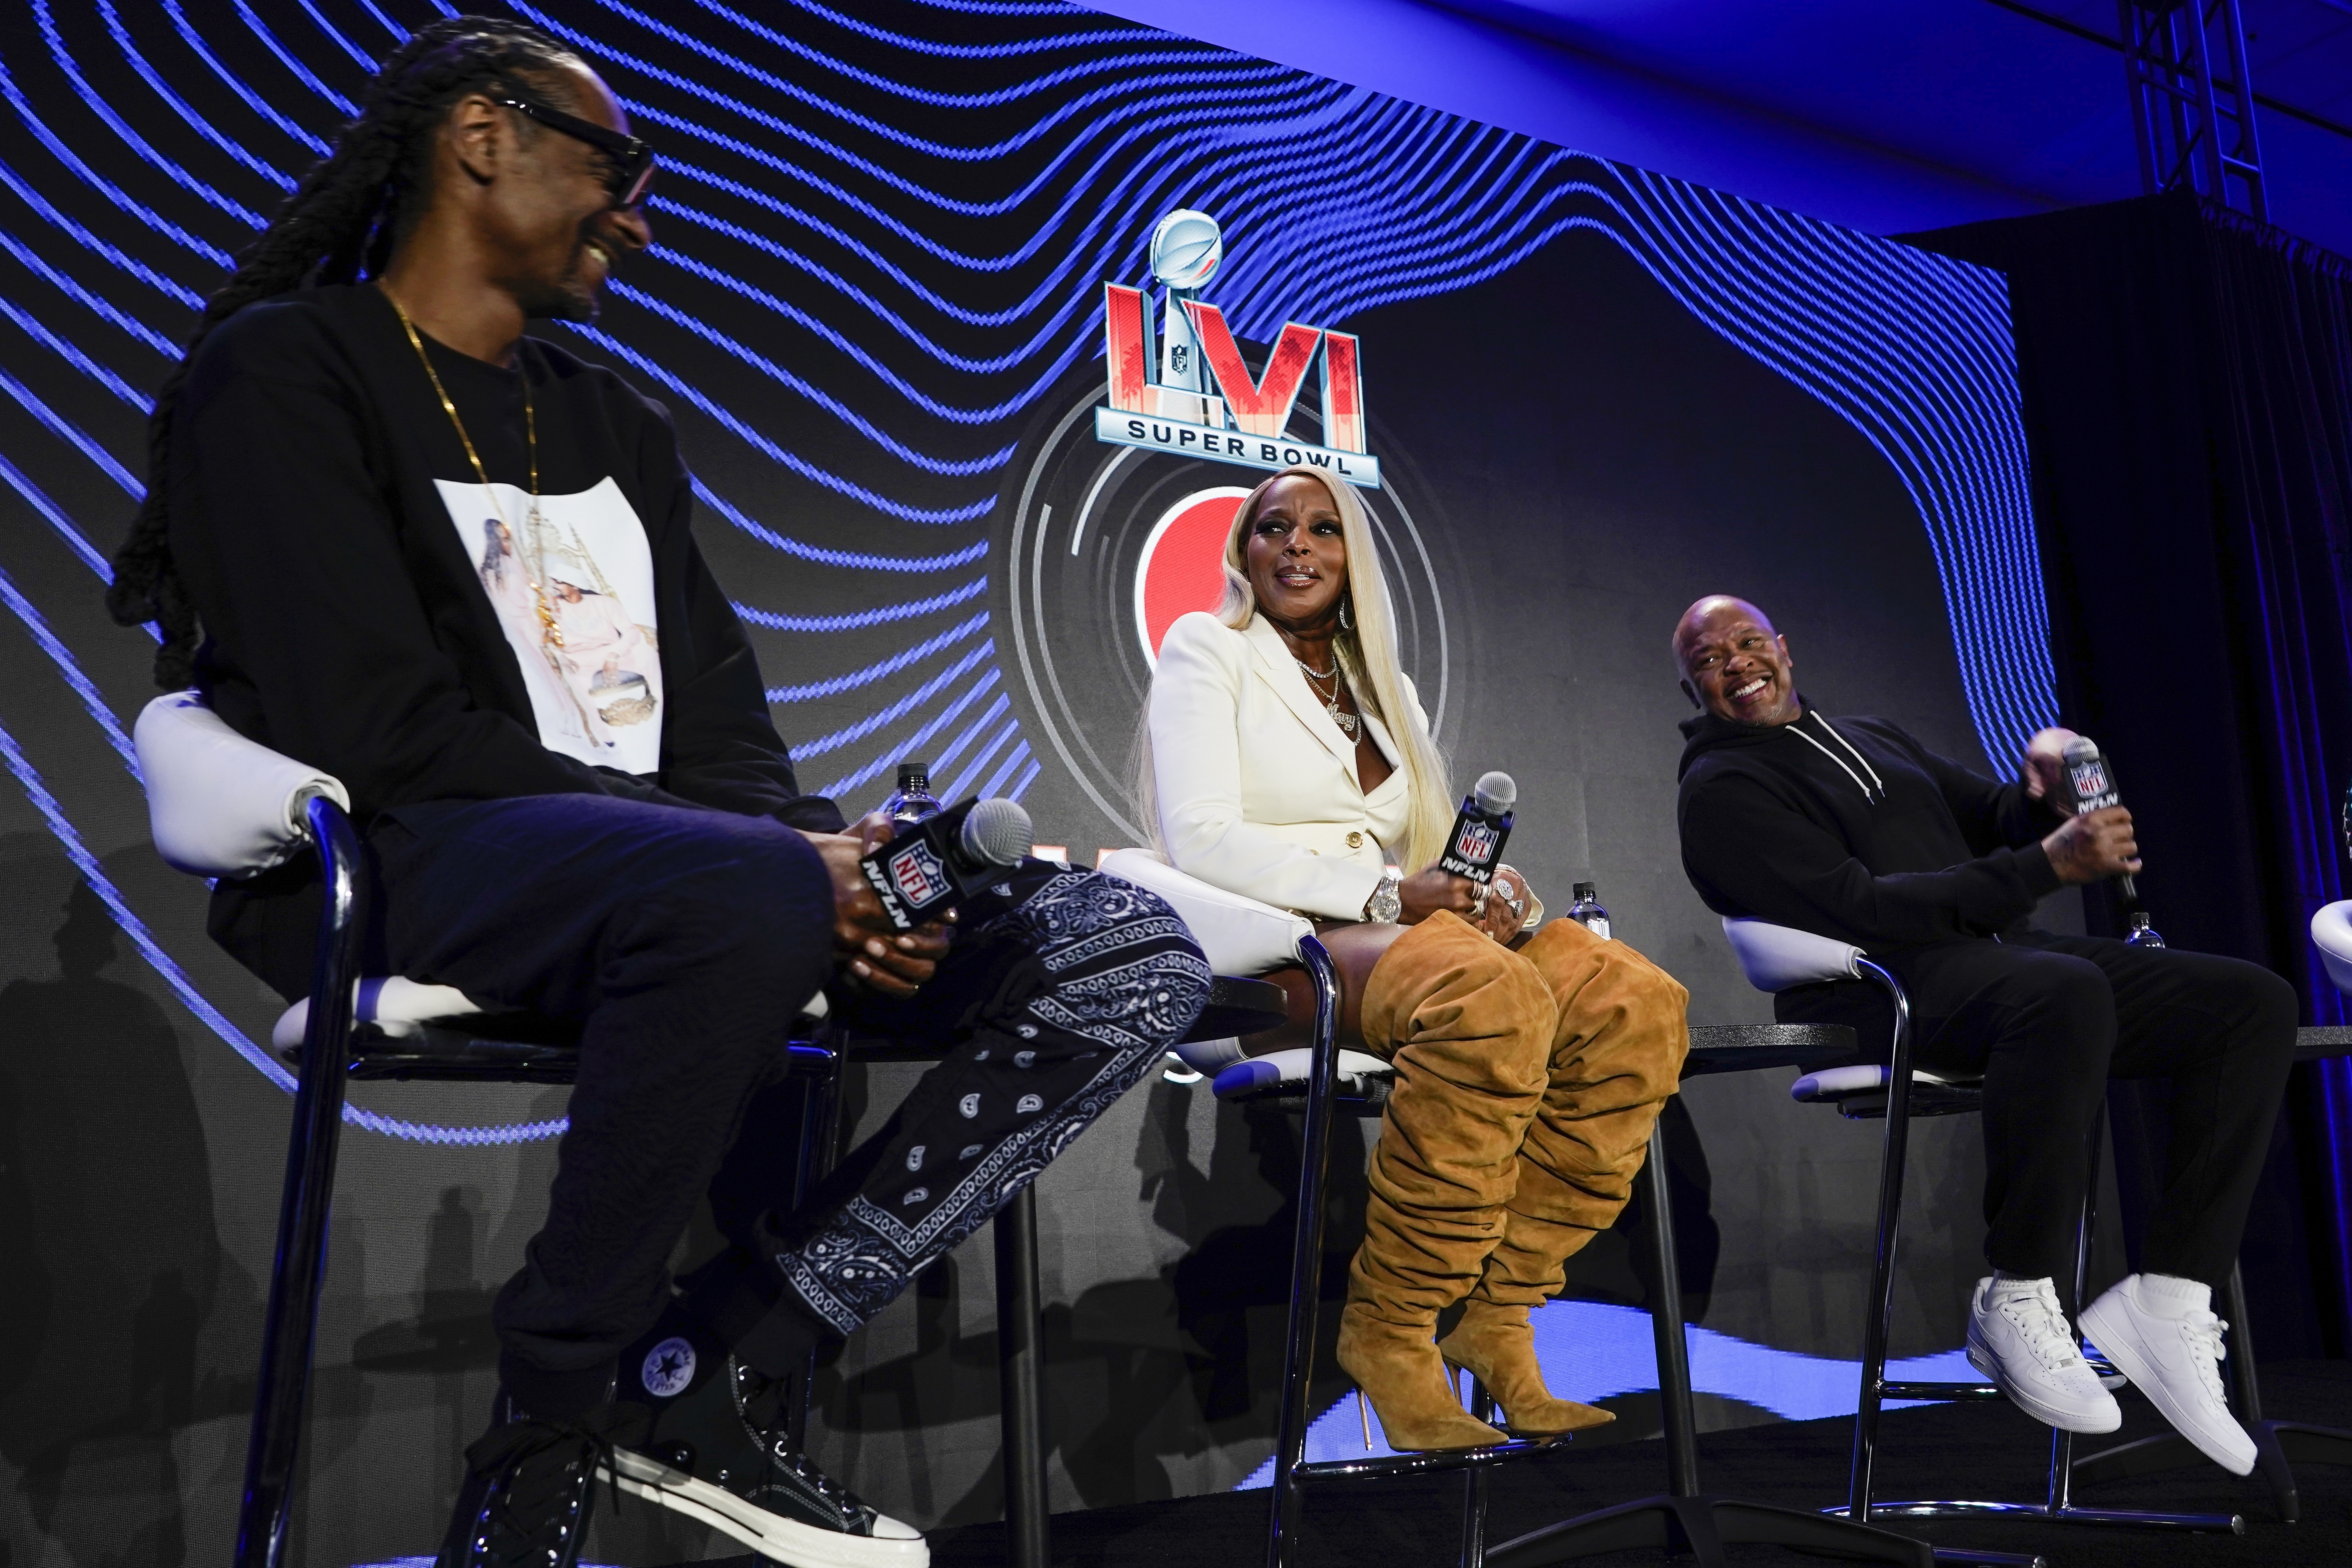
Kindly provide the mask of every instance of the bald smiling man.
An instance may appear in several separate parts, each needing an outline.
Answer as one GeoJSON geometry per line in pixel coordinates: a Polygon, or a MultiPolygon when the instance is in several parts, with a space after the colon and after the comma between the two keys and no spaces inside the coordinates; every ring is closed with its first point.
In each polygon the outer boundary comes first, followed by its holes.
{"type": "MultiPolygon", "coordinates": [[[[2089,1167],[2087,1142],[2109,1077],[2171,1079],[2171,1134],[2165,1185],[2142,1249],[2147,1271],[2126,1278],[2080,1314],[2095,1342],[2200,1450],[2237,1475],[2251,1471],[2256,1449],[2227,1409],[2219,1375],[2224,1325],[2210,1312],[2210,1287],[2231,1269],[2293,1054],[2298,1004],[2283,979],[2242,961],[2037,931],[2027,921],[2045,894],[2140,868],[2128,812],[2119,806],[2075,816],[2061,806],[2061,754],[2073,731],[2048,728],[2032,738],[2016,781],[1998,784],[1934,752],[1884,718],[1827,718],[1797,692],[1790,645],[1755,605],[1717,595],[1694,603],[1673,636],[1683,690],[1699,712],[1685,721],[1678,815],[1685,872],[1709,908],[1853,942],[1900,979],[1911,1001],[1921,1066],[1983,1076],[1988,1278],[1974,1291],[1968,1337],[1969,1360],[2039,1421],[2078,1433],[2116,1430],[2121,1412],[2080,1356],[2053,1282],[2071,1259],[2089,1167]]],[[[1845,982],[1794,988],[1775,997],[1781,1022],[1844,1023],[1882,1055],[1891,1038],[1892,1011],[1873,985],[1845,982]]]]}

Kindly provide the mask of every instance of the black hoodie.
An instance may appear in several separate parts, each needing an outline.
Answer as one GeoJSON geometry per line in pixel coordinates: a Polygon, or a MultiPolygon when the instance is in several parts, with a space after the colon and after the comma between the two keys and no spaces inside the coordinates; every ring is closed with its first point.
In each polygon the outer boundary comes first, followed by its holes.
{"type": "Polygon", "coordinates": [[[1895,723],[1876,718],[1826,719],[1801,699],[1801,717],[1787,726],[1749,726],[1706,713],[1684,721],[1678,818],[1685,869],[1704,901],[1720,915],[1753,917],[1845,941],[1875,953],[1958,938],[1991,936],[2015,926],[2060,882],[2038,840],[2062,820],[2016,784],[1999,784],[1931,752],[1895,723]]]}

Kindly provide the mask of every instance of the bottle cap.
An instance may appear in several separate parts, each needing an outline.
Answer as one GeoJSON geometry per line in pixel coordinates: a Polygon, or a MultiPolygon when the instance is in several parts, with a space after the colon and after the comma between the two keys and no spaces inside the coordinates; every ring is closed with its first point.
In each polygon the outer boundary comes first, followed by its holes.
{"type": "Polygon", "coordinates": [[[902,763],[898,767],[898,791],[902,795],[913,790],[928,790],[928,762],[902,763]]]}
{"type": "Polygon", "coordinates": [[[1572,888],[1572,900],[1577,901],[1591,900],[1597,900],[1597,892],[1596,884],[1590,882],[1576,882],[1572,888]]]}

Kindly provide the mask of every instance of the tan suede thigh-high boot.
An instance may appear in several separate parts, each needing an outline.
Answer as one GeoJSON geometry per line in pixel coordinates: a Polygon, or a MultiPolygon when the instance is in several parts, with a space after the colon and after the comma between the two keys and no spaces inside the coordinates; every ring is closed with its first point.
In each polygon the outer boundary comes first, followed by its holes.
{"type": "Polygon", "coordinates": [[[1544,1092],[1547,1055],[1555,1032],[1552,995],[1530,964],[1453,914],[1441,912],[1411,928],[1381,957],[1366,987],[1361,1014],[1366,1046],[1394,1061],[1398,1074],[1371,1164],[1366,1236],[1355,1258],[1338,1344],[1339,1362],[1372,1402],[1392,1448],[1457,1448],[1502,1442],[1502,1433],[1465,1412],[1434,1344],[1435,1315],[1470,1290],[1504,1229],[1503,1208],[1517,1178],[1518,1150],[1544,1092]]]}
{"type": "Polygon", "coordinates": [[[1578,922],[1563,919],[1549,925],[1521,949],[1554,998],[1558,1016],[1542,1105],[1523,1145],[1501,1240],[1489,1255],[1460,1322],[1440,1348],[1449,1363],[1469,1368],[1495,1395],[1512,1431],[1534,1435],[1570,1431],[1614,1419],[1609,1412],[1552,1396],[1543,1384],[1528,1315],[1564,1283],[1564,1260],[1617,1219],[1644,1159],[1652,1126],[1675,1085],[1687,1046],[1686,990],[1629,945],[1597,937],[1578,922]]]}

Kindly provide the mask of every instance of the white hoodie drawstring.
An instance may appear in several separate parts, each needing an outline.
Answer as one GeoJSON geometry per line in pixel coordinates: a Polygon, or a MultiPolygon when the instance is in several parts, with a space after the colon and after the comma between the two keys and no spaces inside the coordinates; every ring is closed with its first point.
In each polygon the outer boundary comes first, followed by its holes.
{"type": "Polygon", "coordinates": [[[1824,716],[1815,711],[1812,716],[1831,736],[1838,742],[1870,777],[1872,784],[1876,787],[1879,798],[1883,800],[1887,793],[1882,778],[1876,773],[1864,755],[1831,725],[1824,716]]]}
{"type": "Polygon", "coordinates": [[[1864,757],[1821,715],[1809,710],[1790,729],[1847,773],[1870,805],[1884,799],[1886,793],[1883,781],[1864,757]],[[1811,717],[1819,721],[1823,728],[1853,759],[1869,776],[1869,784],[1840,757],[1804,731],[1801,726],[1803,717],[1811,717]]]}

